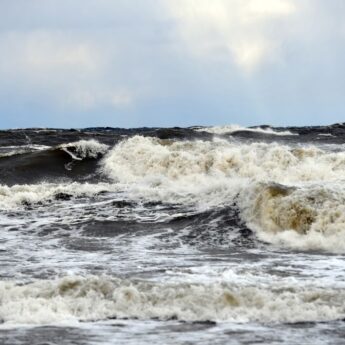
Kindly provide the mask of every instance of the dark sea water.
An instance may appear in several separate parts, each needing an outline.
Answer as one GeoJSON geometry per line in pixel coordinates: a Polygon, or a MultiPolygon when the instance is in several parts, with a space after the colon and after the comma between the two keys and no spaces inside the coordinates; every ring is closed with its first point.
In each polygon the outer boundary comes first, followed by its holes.
{"type": "Polygon", "coordinates": [[[345,335],[345,144],[345,123],[330,126],[277,128],[266,126],[251,128],[235,126],[213,127],[120,129],[116,128],[58,129],[19,129],[0,132],[0,344],[303,344],[343,344],[345,335]]]}

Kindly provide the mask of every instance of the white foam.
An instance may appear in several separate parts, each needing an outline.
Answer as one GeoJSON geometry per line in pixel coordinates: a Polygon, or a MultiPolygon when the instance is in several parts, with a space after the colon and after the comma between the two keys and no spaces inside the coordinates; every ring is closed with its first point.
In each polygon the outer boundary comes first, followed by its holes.
{"type": "Polygon", "coordinates": [[[345,152],[328,152],[315,146],[297,147],[292,147],[275,143],[255,143],[247,144],[219,139],[211,141],[175,141],[135,136],[119,144],[113,148],[104,160],[104,172],[117,181],[127,183],[150,183],[157,186],[169,181],[181,183],[185,180],[190,179],[191,186],[198,184],[200,179],[225,178],[229,179],[240,178],[249,178],[256,182],[269,181],[291,184],[308,181],[321,181],[345,179],[345,152]]]}
{"type": "Polygon", "coordinates": [[[0,185],[0,210],[11,210],[23,207],[24,204],[32,204],[40,202],[44,202],[52,200],[57,194],[62,193],[70,195],[74,197],[87,196],[92,196],[103,191],[116,191],[117,187],[115,185],[103,183],[94,184],[86,183],[78,183],[74,182],[74,183],[57,184],[49,183],[42,183],[35,185],[15,185],[10,187],[6,185],[0,185]]]}
{"type": "Polygon", "coordinates": [[[65,151],[66,152],[70,154],[73,159],[80,160],[86,158],[97,158],[97,157],[106,153],[109,147],[108,145],[100,143],[93,139],[89,139],[91,140],[82,140],[75,142],[60,145],[59,147],[65,151]],[[69,149],[70,148],[74,148],[76,152],[75,151],[76,154],[72,153],[69,149]]]}
{"type": "Polygon", "coordinates": [[[25,285],[17,285],[13,282],[0,282],[0,317],[6,323],[3,327],[14,323],[19,324],[47,324],[70,321],[77,321],[98,320],[110,318],[132,318],[145,319],[156,318],[163,320],[174,318],[187,321],[219,321],[246,322],[250,321],[273,322],[328,321],[345,317],[345,306],[343,302],[345,297],[345,289],[315,287],[306,285],[302,287],[273,283],[269,286],[241,286],[229,283],[198,284],[178,283],[168,283],[162,284],[150,282],[125,280],[103,276],[99,277],[91,276],[86,278],[75,276],[71,276],[51,281],[47,280],[38,281],[25,285]]]}
{"type": "Polygon", "coordinates": [[[345,252],[345,237],[342,230],[345,224],[342,215],[344,210],[345,190],[341,187],[345,178],[345,155],[343,151],[331,152],[312,145],[301,147],[292,147],[275,143],[242,143],[217,139],[210,141],[175,141],[135,136],[121,143],[112,149],[103,161],[103,169],[106,174],[120,184],[128,185],[132,192],[143,197],[172,202],[197,203],[202,206],[206,207],[238,201],[243,211],[243,216],[250,227],[258,232],[260,238],[267,241],[304,249],[321,249],[333,252],[345,252]],[[287,196],[282,195],[269,201],[261,202],[260,217],[257,211],[257,195],[261,195],[265,189],[264,184],[280,183],[285,185],[298,187],[297,191],[287,196]],[[279,224],[279,232],[275,227],[271,224],[279,224]],[[292,232],[291,241],[286,240],[292,232]]]}

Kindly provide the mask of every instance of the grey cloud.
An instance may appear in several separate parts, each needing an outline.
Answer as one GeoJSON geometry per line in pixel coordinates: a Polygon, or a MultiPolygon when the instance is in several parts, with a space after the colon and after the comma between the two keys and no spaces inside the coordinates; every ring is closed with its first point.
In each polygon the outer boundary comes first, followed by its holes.
{"type": "MultiPolygon", "coordinates": [[[[282,124],[323,123],[339,121],[344,110],[342,92],[344,88],[344,25],[342,21],[343,3],[337,0],[323,1],[319,0],[283,1],[296,7],[292,14],[255,18],[253,26],[248,26],[244,20],[238,21],[230,12],[235,10],[243,16],[243,1],[205,0],[164,1],[156,0],[137,1],[83,0],[65,1],[5,0],[0,3],[0,111],[3,120],[0,126],[14,126],[13,113],[25,125],[61,126],[110,125],[132,126],[139,125],[169,125],[216,124],[236,122],[243,124],[267,123],[282,124]],[[211,21],[206,7],[218,5],[230,13],[217,23],[211,21]],[[206,12],[199,13],[201,4],[185,17],[184,13],[193,2],[197,6],[203,2],[206,12]]],[[[281,10],[289,12],[289,6],[281,10]]]]}

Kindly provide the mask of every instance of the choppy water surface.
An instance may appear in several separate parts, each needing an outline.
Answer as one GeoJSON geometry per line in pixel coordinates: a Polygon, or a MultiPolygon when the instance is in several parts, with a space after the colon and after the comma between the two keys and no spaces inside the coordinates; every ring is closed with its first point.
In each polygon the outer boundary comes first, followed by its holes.
{"type": "Polygon", "coordinates": [[[282,128],[263,127],[246,129],[236,126],[201,128],[141,129],[92,128],[81,130],[26,129],[0,132],[0,340],[1,344],[189,344],[193,343],[208,344],[342,344],[345,333],[345,162],[345,124],[324,127],[282,128]]]}

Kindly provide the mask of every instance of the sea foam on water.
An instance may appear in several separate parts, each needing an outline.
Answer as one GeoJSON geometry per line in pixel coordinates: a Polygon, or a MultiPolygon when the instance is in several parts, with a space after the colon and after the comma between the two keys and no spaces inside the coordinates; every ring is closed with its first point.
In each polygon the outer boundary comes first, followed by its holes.
{"type": "MultiPolygon", "coordinates": [[[[0,150],[0,224],[3,236],[0,273],[5,277],[0,283],[0,318],[3,322],[2,328],[25,324],[38,325],[100,321],[108,319],[171,320],[191,322],[282,323],[330,321],[345,318],[343,258],[345,251],[345,153],[342,144],[319,144],[302,142],[304,137],[295,131],[266,128],[247,129],[231,127],[140,131],[116,135],[109,131],[92,140],[89,132],[68,133],[76,139],[61,144],[58,131],[54,132],[54,145],[16,146],[0,150]],[[232,134],[247,131],[244,137],[232,134]]],[[[321,140],[338,140],[334,134],[321,140]]]]}

